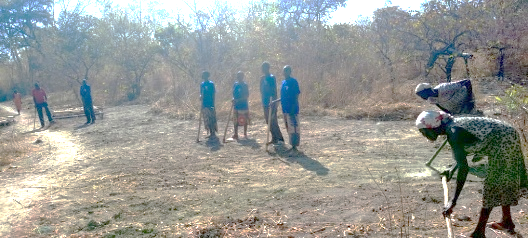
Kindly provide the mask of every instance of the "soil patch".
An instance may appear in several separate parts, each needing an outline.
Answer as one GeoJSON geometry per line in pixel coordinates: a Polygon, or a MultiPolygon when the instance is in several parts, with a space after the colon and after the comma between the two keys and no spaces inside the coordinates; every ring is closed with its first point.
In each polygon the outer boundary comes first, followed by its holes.
{"type": "MultiPolygon", "coordinates": [[[[0,180],[0,237],[54,237],[58,236],[121,237],[139,237],[252,236],[334,237],[339,236],[397,237],[401,235],[415,237],[445,237],[446,231],[445,223],[441,215],[443,195],[441,181],[423,165],[436,150],[437,144],[431,144],[416,131],[412,121],[367,121],[345,120],[333,117],[301,117],[301,153],[293,155],[287,152],[289,145],[270,147],[270,153],[265,152],[266,126],[262,118],[254,118],[250,130],[250,139],[224,144],[217,138],[205,139],[205,131],[201,136],[201,142],[195,143],[198,122],[194,120],[176,120],[162,114],[149,113],[149,106],[134,105],[119,107],[105,108],[105,117],[92,125],[83,126],[84,118],[64,119],[46,130],[32,131],[32,125],[26,121],[32,116],[24,114],[15,126],[20,133],[26,133],[25,145],[31,152],[10,164],[15,168],[1,167],[0,180]]],[[[470,217],[454,221],[456,234],[472,230],[475,226],[481,204],[481,179],[471,174],[453,214],[470,217]]],[[[528,219],[524,213],[527,200],[521,200],[521,204],[512,210],[519,233],[526,234],[528,219]]],[[[441,170],[452,162],[450,150],[444,149],[432,165],[441,170]]],[[[500,219],[498,211],[494,211],[490,220],[496,221],[500,219]]],[[[220,116],[219,128],[224,128],[226,121],[220,116]]]]}

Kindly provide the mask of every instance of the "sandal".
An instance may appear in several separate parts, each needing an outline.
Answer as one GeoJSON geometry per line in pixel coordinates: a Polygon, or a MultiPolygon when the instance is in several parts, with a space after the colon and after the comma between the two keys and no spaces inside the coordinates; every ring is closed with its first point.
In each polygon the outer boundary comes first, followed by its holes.
{"type": "Polygon", "coordinates": [[[487,226],[488,227],[495,230],[505,231],[511,234],[515,234],[514,228],[510,228],[512,229],[503,226],[501,223],[493,222],[492,223],[488,223],[487,226]]]}

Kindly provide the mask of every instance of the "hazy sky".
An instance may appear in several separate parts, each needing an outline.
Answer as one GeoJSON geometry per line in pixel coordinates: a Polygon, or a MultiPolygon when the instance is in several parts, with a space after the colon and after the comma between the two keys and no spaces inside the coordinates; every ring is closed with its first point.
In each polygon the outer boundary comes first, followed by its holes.
{"type": "MultiPolygon", "coordinates": [[[[421,3],[427,0],[394,0],[390,1],[382,0],[348,0],[346,8],[341,8],[332,14],[331,23],[353,23],[360,17],[370,17],[376,9],[386,6],[399,6],[404,10],[419,10],[421,6],[421,3]]],[[[113,3],[125,7],[131,4],[138,5],[141,1],[142,9],[149,9],[149,2],[157,2],[155,9],[161,9],[165,10],[171,15],[179,13],[187,16],[191,11],[188,5],[194,5],[195,1],[198,9],[205,9],[217,2],[226,2],[235,8],[247,5],[252,0],[239,0],[235,1],[215,0],[113,0],[113,3]]],[[[75,0],[67,1],[72,5],[75,0]]]]}
{"type": "Polygon", "coordinates": [[[421,4],[427,0],[394,0],[390,1],[382,0],[347,0],[347,6],[338,10],[332,14],[332,18],[331,22],[336,23],[342,23],[353,22],[357,20],[361,16],[366,17],[370,17],[375,10],[387,6],[399,6],[404,10],[420,10],[421,4]]]}

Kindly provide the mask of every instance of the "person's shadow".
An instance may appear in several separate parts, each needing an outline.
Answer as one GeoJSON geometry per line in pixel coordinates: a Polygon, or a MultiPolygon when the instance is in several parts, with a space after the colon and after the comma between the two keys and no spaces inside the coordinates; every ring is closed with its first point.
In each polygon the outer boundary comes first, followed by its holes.
{"type": "Polygon", "coordinates": [[[216,135],[214,136],[210,136],[206,142],[206,146],[210,148],[211,151],[219,151],[222,146],[222,145],[218,137],[216,135]]]}
{"type": "MultiPolygon", "coordinates": [[[[325,167],[319,162],[307,156],[301,151],[295,151],[289,150],[282,144],[278,144],[273,146],[275,150],[275,154],[282,158],[286,158],[286,162],[293,163],[297,163],[301,165],[305,169],[310,171],[314,171],[319,176],[325,176],[329,174],[329,169],[325,167]]],[[[267,152],[272,155],[273,153],[267,152]]]]}
{"type": "Polygon", "coordinates": [[[93,124],[87,123],[74,127],[74,130],[76,130],[88,127],[93,124]]]}
{"type": "Polygon", "coordinates": [[[243,146],[247,146],[252,148],[253,149],[257,149],[261,148],[261,145],[254,139],[239,139],[238,142],[240,144],[243,146]]]}
{"type": "Polygon", "coordinates": [[[36,128],[30,131],[23,132],[22,134],[27,134],[39,132],[44,131],[48,128],[46,127],[39,127],[41,128],[36,128]]]}

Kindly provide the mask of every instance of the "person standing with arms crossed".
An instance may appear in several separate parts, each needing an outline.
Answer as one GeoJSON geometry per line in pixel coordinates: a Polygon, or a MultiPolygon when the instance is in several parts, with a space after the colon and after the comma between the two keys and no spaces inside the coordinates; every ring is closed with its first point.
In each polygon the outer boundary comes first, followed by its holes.
{"type": "Polygon", "coordinates": [[[41,128],[45,126],[42,109],[44,108],[50,124],[54,124],[55,123],[53,119],[50,111],[48,107],[47,98],[46,92],[42,89],[38,83],[35,83],[35,87],[32,91],[33,100],[35,104],[36,110],[37,110],[41,126],[41,128]]]}
{"type": "Polygon", "coordinates": [[[244,129],[244,138],[247,139],[247,129],[249,122],[249,104],[248,106],[249,89],[247,84],[244,80],[245,74],[241,71],[239,71],[236,76],[236,80],[233,87],[233,96],[234,118],[234,134],[232,138],[238,140],[238,127],[243,125],[244,129]]]}
{"type": "Polygon", "coordinates": [[[281,104],[284,117],[285,124],[289,135],[290,140],[290,144],[292,145],[291,151],[296,152],[298,151],[297,148],[300,144],[300,124],[298,116],[299,112],[299,108],[298,97],[301,92],[300,91],[298,83],[296,79],[291,76],[292,71],[291,66],[287,65],[283,69],[283,74],[285,78],[282,82],[281,91],[281,104]]]}
{"type": "Polygon", "coordinates": [[[263,75],[260,81],[260,85],[261,97],[266,124],[270,123],[270,130],[272,137],[271,143],[275,144],[280,142],[284,142],[284,140],[278,124],[277,115],[277,103],[270,104],[272,101],[277,100],[277,89],[276,80],[275,76],[270,73],[270,65],[268,62],[264,62],[261,67],[263,75]],[[267,120],[271,118],[271,123],[267,120]],[[269,114],[271,109],[271,115],[269,114]]]}
{"type": "Polygon", "coordinates": [[[91,124],[95,123],[96,118],[95,115],[93,103],[91,93],[91,87],[87,84],[87,80],[83,78],[82,85],[80,88],[80,94],[82,99],[84,112],[87,119],[86,125],[87,124],[91,124]]]}
{"type": "Polygon", "coordinates": [[[215,137],[216,135],[215,133],[218,131],[217,126],[215,107],[215,86],[213,82],[209,80],[210,74],[208,71],[204,71],[202,74],[203,81],[200,86],[200,98],[202,102],[201,108],[201,112],[203,116],[204,124],[205,127],[208,131],[211,138],[215,137]]]}

